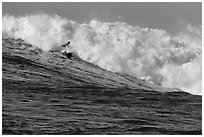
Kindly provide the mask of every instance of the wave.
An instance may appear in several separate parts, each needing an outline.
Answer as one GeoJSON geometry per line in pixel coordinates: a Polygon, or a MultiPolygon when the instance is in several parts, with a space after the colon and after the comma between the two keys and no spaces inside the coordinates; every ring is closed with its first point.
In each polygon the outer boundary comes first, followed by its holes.
{"type": "Polygon", "coordinates": [[[50,15],[43,13],[22,16],[4,15],[2,21],[2,33],[3,37],[7,37],[20,38],[40,48],[45,51],[54,50],[61,50],[61,45],[70,40],[71,42],[70,47],[77,52],[82,59],[95,64],[107,70],[120,73],[127,74],[156,83],[160,83],[164,86],[174,88],[178,88],[194,94],[202,94],[202,35],[201,26],[195,26],[182,22],[181,28],[176,33],[172,34],[164,30],[159,29],[143,28],[136,26],[131,26],[124,22],[104,22],[93,19],[88,23],[80,24],[73,20],[61,17],[57,15],[50,15]]]}

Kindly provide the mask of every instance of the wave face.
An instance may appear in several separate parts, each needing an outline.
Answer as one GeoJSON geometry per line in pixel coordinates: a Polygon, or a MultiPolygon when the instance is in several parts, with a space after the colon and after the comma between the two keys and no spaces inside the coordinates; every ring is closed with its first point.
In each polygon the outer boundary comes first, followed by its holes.
{"type": "Polygon", "coordinates": [[[61,17],[57,15],[53,16],[41,13],[37,14],[16,17],[11,15],[4,15],[2,22],[2,33],[3,37],[7,37],[20,38],[40,48],[45,51],[54,50],[60,50],[62,44],[66,43],[69,39],[71,43],[70,47],[77,52],[81,58],[89,62],[96,64],[105,69],[115,72],[132,75],[156,83],[160,83],[164,86],[174,88],[179,88],[193,94],[202,94],[202,35],[201,26],[195,26],[185,23],[182,24],[182,28],[175,34],[171,34],[164,30],[157,29],[143,28],[136,26],[132,26],[122,22],[103,22],[96,20],[92,20],[88,23],[80,24],[72,20],[61,17]]]}

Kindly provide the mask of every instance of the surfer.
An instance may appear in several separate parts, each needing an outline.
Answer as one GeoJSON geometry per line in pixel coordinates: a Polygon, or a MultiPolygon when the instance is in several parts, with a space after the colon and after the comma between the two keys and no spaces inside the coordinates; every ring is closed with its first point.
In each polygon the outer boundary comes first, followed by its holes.
{"type": "Polygon", "coordinates": [[[73,54],[70,50],[69,46],[71,42],[69,40],[66,44],[62,45],[63,48],[64,49],[60,52],[68,58],[71,59],[73,56],[73,54]]]}
{"type": "Polygon", "coordinates": [[[68,52],[68,48],[71,42],[69,41],[63,45],[62,46],[63,48],[62,53],[67,52],[68,52]]]}

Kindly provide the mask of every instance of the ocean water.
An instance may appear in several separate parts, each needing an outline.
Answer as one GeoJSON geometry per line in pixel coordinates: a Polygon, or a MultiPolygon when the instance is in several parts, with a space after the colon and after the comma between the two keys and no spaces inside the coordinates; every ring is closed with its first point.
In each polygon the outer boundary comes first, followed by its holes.
{"type": "Polygon", "coordinates": [[[47,134],[58,135],[86,135],[90,134],[94,135],[105,134],[105,135],[116,134],[124,135],[129,134],[139,135],[160,134],[180,134],[184,135],[195,134],[202,135],[202,96],[198,95],[194,95],[177,89],[177,91],[156,84],[152,84],[146,81],[138,79],[134,77],[111,72],[101,68],[98,66],[85,61],[76,56],[71,59],[67,58],[58,52],[54,53],[49,52],[45,52],[22,40],[18,39],[3,39],[2,42],[2,135],[8,135],[18,134],[16,135],[28,134],[43,135],[47,134]]]}

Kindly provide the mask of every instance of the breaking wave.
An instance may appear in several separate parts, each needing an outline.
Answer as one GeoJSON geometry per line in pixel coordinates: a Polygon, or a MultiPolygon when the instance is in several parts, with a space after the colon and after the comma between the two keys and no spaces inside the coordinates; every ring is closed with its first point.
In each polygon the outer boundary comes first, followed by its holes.
{"type": "Polygon", "coordinates": [[[202,94],[202,35],[201,26],[195,26],[183,22],[182,26],[178,32],[173,34],[168,33],[166,30],[144,28],[129,25],[123,22],[116,22],[112,23],[99,21],[95,19],[90,21],[89,23],[80,24],[72,20],[60,17],[59,15],[36,14],[16,17],[11,15],[4,15],[2,22],[2,33],[3,37],[9,37],[20,38],[40,48],[45,51],[60,49],[62,44],[66,43],[69,39],[71,42],[71,48],[76,51],[81,58],[89,62],[96,64],[105,69],[116,72],[132,75],[156,83],[160,83],[166,87],[177,88],[181,89],[194,94],[202,94]]]}

